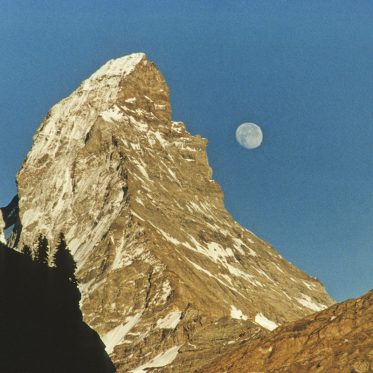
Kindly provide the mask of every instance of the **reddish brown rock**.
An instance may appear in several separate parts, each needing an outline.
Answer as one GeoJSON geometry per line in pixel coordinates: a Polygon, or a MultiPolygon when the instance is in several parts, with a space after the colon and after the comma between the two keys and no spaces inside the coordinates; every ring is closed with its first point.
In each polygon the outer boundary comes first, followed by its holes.
{"type": "Polygon", "coordinates": [[[232,373],[279,372],[300,373],[304,372],[331,373],[364,373],[373,372],[373,290],[362,297],[337,304],[321,312],[313,314],[300,320],[283,325],[268,335],[248,343],[244,343],[234,351],[226,354],[209,365],[199,371],[205,373],[215,373],[219,372],[232,373]]]}

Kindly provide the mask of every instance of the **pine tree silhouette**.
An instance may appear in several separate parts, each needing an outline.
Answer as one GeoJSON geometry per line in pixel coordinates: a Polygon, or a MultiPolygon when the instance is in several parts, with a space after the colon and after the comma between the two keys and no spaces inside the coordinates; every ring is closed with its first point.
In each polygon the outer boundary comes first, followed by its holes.
{"type": "Polygon", "coordinates": [[[49,258],[49,248],[48,241],[45,236],[41,235],[40,235],[38,239],[38,241],[35,256],[35,261],[41,264],[48,266],[49,258]]]}
{"type": "Polygon", "coordinates": [[[77,281],[75,275],[76,263],[66,243],[63,233],[60,233],[58,246],[55,248],[54,263],[58,274],[66,279],[73,284],[77,286],[77,281]]]}
{"type": "Polygon", "coordinates": [[[27,245],[24,245],[22,249],[22,253],[30,260],[32,260],[32,252],[31,248],[27,245]]]}

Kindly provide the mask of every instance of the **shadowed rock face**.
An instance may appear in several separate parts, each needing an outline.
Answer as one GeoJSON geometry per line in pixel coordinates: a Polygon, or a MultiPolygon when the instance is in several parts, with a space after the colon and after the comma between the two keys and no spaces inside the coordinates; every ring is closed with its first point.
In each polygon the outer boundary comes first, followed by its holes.
{"type": "Polygon", "coordinates": [[[235,222],[224,207],[222,190],[212,177],[206,154],[206,139],[188,133],[183,123],[172,121],[168,88],[160,72],[142,53],[110,61],[79,86],[77,90],[50,110],[34,137],[33,145],[17,177],[20,221],[19,244],[34,242],[37,234],[42,233],[51,241],[63,231],[78,265],[78,277],[82,294],[81,307],[85,321],[100,334],[119,372],[142,366],[164,365],[176,372],[186,372],[214,357],[224,349],[233,349],[233,336],[238,329],[243,330],[241,340],[248,339],[286,322],[325,308],[333,303],[320,283],[286,261],[268,244],[235,222]],[[220,337],[219,324],[228,326],[223,341],[220,337]],[[204,329],[209,341],[201,337],[204,329]],[[200,360],[202,350],[207,360],[200,360]],[[188,355],[189,369],[184,369],[188,355]]]}
{"type": "Polygon", "coordinates": [[[268,335],[249,343],[245,343],[239,348],[232,352],[228,353],[202,369],[201,372],[208,373],[225,372],[229,373],[256,372],[290,372],[299,373],[303,372],[348,373],[365,373],[373,371],[373,290],[362,297],[344,302],[333,306],[324,311],[312,315],[280,327],[268,335]]]}
{"type": "Polygon", "coordinates": [[[8,230],[12,231],[12,227],[14,227],[18,222],[18,196],[16,195],[12,200],[6,207],[0,208],[0,243],[6,244],[6,239],[5,234],[6,230],[8,230]]]}

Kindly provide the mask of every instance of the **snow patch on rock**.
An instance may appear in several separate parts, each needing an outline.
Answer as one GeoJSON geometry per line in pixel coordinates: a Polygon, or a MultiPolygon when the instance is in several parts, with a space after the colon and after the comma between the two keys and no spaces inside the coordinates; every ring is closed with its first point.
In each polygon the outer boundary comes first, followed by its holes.
{"type": "Polygon", "coordinates": [[[173,311],[163,318],[157,321],[157,327],[161,329],[175,329],[178,324],[180,321],[182,313],[179,311],[173,311]]]}
{"type": "Polygon", "coordinates": [[[257,256],[256,252],[254,250],[246,246],[242,240],[238,238],[233,238],[234,243],[234,247],[242,254],[245,254],[244,248],[248,248],[248,254],[252,256],[257,256]]]}
{"type": "Polygon", "coordinates": [[[172,288],[170,283],[168,279],[162,284],[162,291],[160,300],[163,305],[167,300],[169,296],[170,296],[172,292],[172,288]]]}
{"type": "Polygon", "coordinates": [[[301,305],[310,309],[316,312],[320,311],[326,308],[327,308],[327,306],[323,304],[317,303],[312,300],[310,296],[303,294],[301,294],[301,298],[296,298],[297,302],[301,304],[301,305]]]}
{"type": "Polygon", "coordinates": [[[124,338],[130,331],[139,321],[143,313],[138,313],[133,316],[129,317],[125,320],[127,324],[121,324],[119,325],[102,336],[102,340],[106,347],[105,349],[108,354],[111,354],[116,346],[122,342],[124,338]]]}
{"type": "Polygon", "coordinates": [[[272,331],[278,327],[278,324],[274,322],[266,317],[261,313],[258,313],[255,317],[255,323],[256,323],[265,328],[272,331]]]}
{"type": "Polygon", "coordinates": [[[137,64],[145,57],[145,53],[133,53],[133,54],[115,59],[110,60],[106,63],[93,74],[90,79],[96,79],[98,80],[108,76],[119,76],[122,78],[132,72],[137,64]]]}
{"type": "Polygon", "coordinates": [[[247,316],[243,314],[241,310],[237,308],[233,305],[231,305],[231,314],[230,312],[231,318],[241,320],[247,320],[247,316]]]}
{"type": "Polygon", "coordinates": [[[176,358],[178,353],[181,346],[175,346],[158,355],[152,359],[148,362],[138,367],[131,371],[133,373],[146,373],[151,368],[160,368],[168,365],[172,363],[176,358]]]}
{"type": "Polygon", "coordinates": [[[121,121],[124,117],[124,115],[122,111],[117,107],[119,106],[114,105],[114,106],[105,111],[101,112],[100,115],[106,122],[112,123],[121,121]]]}

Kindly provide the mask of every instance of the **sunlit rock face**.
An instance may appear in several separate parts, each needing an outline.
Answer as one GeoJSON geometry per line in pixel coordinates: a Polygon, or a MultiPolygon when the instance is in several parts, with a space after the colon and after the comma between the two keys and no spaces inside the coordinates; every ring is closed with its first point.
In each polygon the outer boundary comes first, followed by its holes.
{"type": "Polygon", "coordinates": [[[5,227],[5,223],[2,211],[0,209],[0,242],[4,244],[6,243],[6,241],[4,231],[5,227]]]}
{"type": "Polygon", "coordinates": [[[286,261],[268,244],[235,222],[224,207],[222,190],[212,177],[206,154],[206,140],[187,131],[183,123],[172,121],[168,87],[160,72],[143,54],[134,54],[108,62],[79,86],[77,90],[50,110],[34,137],[32,147],[17,177],[21,227],[19,245],[33,243],[41,232],[52,242],[63,232],[78,264],[78,275],[82,297],[81,306],[85,321],[100,334],[119,372],[162,366],[162,371],[189,372],[245,339],[255,338],[285,322],[325,308],[333,303],[320,283],[286,261]]]}
{"type": "Polygon", "coordinates": [[[222,356],[200,370],[201,373],[214,373],[219,372],[234,373],[259,372],[310,373],[314,372],[320,373],[341,372],[368,373],[373,371],[373,290],[367,294],[359,298],[340,303],[320,312],[280,327],[267,336],[258,338],[254,341],[247,341],[237,349],[222,356]]]}

